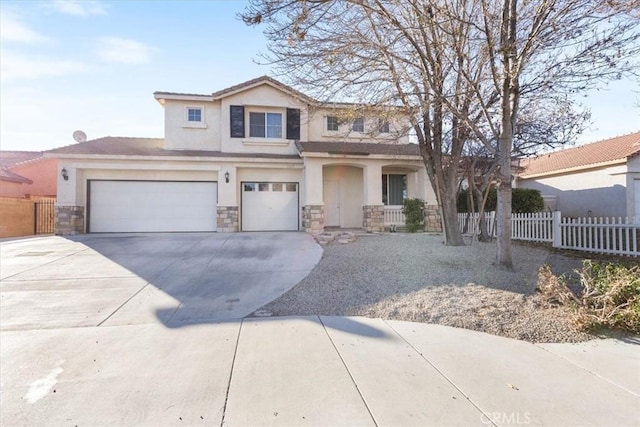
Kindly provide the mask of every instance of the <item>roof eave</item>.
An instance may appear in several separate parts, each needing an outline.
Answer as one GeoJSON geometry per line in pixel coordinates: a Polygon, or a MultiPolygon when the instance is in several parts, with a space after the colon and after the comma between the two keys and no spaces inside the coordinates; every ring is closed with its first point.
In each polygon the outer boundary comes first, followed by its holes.
{"type": "Polygon", "coordinates": [[[576,172],[603,167],[619,165],[625,164],[627,160],[627,157],[624,158],[612,160],[611,161],[595,163],[587,165],[583,165],[570,168],[560,169],[530,174],[523,173],[518,175],[518,179],[529,179],[548,176],[567,174],[566,173],[576,172]]]}

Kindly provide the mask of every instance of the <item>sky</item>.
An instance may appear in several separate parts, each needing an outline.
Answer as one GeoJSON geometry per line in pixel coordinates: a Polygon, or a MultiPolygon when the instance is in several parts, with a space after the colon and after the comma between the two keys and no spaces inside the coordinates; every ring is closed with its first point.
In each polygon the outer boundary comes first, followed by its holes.
{"type": "MultiPolygon", "coordinates": [[[[261,28],[248,27],[235,17],[247,4],[242,0],[182,1],[28,1],[1,0],[0,10],[0,150],[46,150],[74,143],[72,132],[82,129],[90,139],[108,136],[163,137],[164,127],[163,108],[153,97],[153,91],[163,91],[207,94],[262,75],[273,75],[269,66],[257,64],[260,52],[266,52],[266,44],[261,28]]],[[[640,89],[630,81],[619,81],[604,90],[589,92],[580,100],[591,109],[593,125],[580,138],[580,142],[590,142],[640,130],[640,89]]]]}

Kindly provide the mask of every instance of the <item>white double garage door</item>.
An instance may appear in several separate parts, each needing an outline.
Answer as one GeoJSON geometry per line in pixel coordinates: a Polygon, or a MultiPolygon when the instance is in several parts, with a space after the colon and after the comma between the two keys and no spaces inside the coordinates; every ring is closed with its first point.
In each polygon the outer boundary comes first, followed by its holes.
{"type": "MultiPolygon", "coordinates": [[[[88,232],[211,232],[217,230],[217,182],[212,182],[90,180],[88,184],[88,232]]],[[[241,187],[241,227],[243,231],[297,231],[299,227],[299,188],[298,183],[274,182],[242,182],[241,187]]]]}

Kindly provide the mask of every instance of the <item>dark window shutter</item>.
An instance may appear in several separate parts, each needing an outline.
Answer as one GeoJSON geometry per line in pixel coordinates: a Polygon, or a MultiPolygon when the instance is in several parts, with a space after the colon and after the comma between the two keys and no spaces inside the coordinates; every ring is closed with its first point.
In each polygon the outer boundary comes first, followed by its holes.
{"type": "Polygon", "coordinates": [[[240,106],[230,105],[230,137],[235,138],[245,138],[244,110],[244,106],[240,106]]]}
{"type": "Polygon", "coordinates": [[[286,139],[291,140],[300,140],[300,109],[291,109],[287,108],[286,135],[286,139]]]}

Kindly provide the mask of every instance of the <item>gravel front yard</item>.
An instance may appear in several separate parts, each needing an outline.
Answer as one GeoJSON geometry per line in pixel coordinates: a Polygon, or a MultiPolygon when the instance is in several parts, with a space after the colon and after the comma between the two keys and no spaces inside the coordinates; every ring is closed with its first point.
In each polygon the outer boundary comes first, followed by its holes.
{"type": "Polygon", "coordinates": [[[495,243],[477,243],[464,247],[448,247],[442,244],[442,237],[437,235],[397,233],[359,236],[355,242],[347,244],[331,243],[325,246],[323,258],[309,276],[281,297],[256,311],[255,315],[324,315],[361,316],[432,323],[466,328],[534,342],[576,342],[595,338],[573,328],[563,310],[543,308],[535,290],[538,268],[545,263],[550,264],[555,274],[569,272],[581,266],[581,260],[550,253],[543,249],[513,244],[514,272],[500,271],[492,265],[495,254],[495,243]]]}

